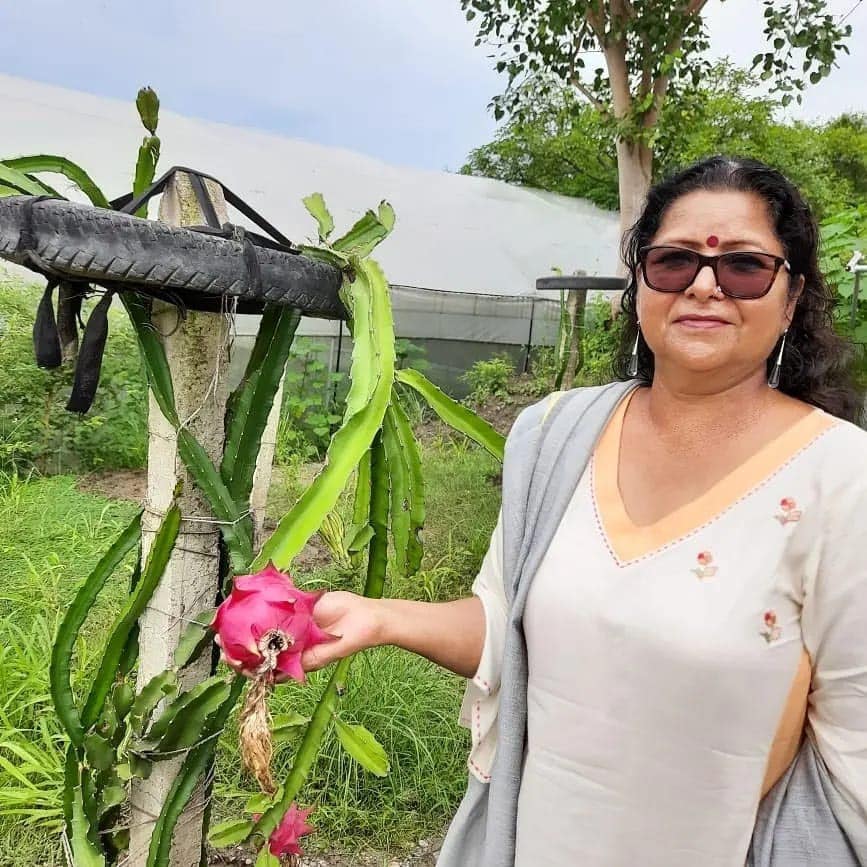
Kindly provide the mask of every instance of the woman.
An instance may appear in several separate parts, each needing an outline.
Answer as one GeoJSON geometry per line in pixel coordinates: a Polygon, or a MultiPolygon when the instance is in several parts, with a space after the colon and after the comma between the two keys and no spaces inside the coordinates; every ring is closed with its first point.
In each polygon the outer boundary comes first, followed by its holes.
{"type": "Polygon", "coordinates": [[[755,161],[714,157],[655,187],[623,246],[631,279],[623,299],[629,344],[620,363],[622,384],[558,394],[525,411],[508,438],[501,516],[470,598],[443,604],[367,600],[348,593],[328,593],[314,611],[321,626],[341,638],[310,651],[304,665],[313,669],[362,648],[389,643],[414,651],[470,679],[462,716],[473,732],[469,790],[444,846],[441,864],[530,867],[739,867],[750,864],[867,864],[867,562],[863,553],[867,515],[867,434],[854,425],[858,401],[846,373],[846,347],[831,329],[831,296],[817,265],[817,226],[796,189],[778,173],[755,161]]]}

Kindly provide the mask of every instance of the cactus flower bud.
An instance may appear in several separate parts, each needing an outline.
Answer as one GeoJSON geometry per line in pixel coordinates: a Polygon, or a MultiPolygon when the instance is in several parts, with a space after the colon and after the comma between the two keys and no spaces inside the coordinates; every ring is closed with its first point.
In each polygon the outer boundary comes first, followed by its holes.
{"type": "Polygon", "coordinates": [[[304,854],[299,844],[299,838],[314,831],[314,829],[305,823],[313,808],[302,810],[293,802],[281,822],[271,835],[268,843],[270,853],[276,857],[293,856],[297,857],[304,854]]]}

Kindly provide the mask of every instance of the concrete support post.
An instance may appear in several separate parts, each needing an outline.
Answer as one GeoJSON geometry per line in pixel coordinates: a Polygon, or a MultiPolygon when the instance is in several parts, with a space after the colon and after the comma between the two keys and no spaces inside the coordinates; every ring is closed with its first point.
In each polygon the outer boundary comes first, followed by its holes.
{"type": "MultiPolygon", "coordinates": [[[[219,578],[219,531],[212,512],[179,458],[175,433],[151,396],[149,414],[148,486],[143,525],[143,552],[146,557],[162,518],[170,505],[178,482],[183,483],[179,504],[183,518],[175,549],[162,581],[140,623],[139,689],[151,678],[171,666],[178,640],[189,619],[215,604],[219,578]]],[[[173,379],[178,414],[217,465],[223,449],[229,351],[233,323],[229,315],[190,311],[183,322],[176,307],[155,301],[152,322],[162,335],[173,379]]],[[[154,764],[150,779],[132,781],[129,867],[144,867],[154,824],[182,762],[183,757],[154,764]]],[[[204,793],[200,788],[176,826],[170,867],[191,867],[200,863],[204,793]]],[[[176,175],[161,200],[160,219],[178,225],[201,225],[205,224],[187,175],[176,175]]],[[[184,689],[209,677],[211,660],[207,654],[184,672],[184,689]]],[[[206,183],[220,221],[227,219],[225,202],[218,184],[206,183]]]]}

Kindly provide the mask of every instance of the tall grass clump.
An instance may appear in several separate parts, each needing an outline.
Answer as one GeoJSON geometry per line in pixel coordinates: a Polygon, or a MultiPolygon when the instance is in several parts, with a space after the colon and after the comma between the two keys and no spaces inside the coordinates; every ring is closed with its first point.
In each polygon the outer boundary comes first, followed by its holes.
{"type": "MultiPolygon", "coordinates": [[[[65,410],[75,370],[69,362],[56,370],[39,369],[34,360],[32,329],[42,288],[0,276],[0,402],[0,469],[24,471],[35,469],[43,473],[81,472],[104,468],[134,468],[144,466],[147,452],[147,404],[146,387],[134,335],[127,318],[119,309],[110,311],[109,323],[110,337],[106,345],[99,388],[92,409],[85,417],[65,410]]],[[[89,315],[87,301],[82,316],[89,315]]]]}
{"type": "MultiPolygon", "coordinates": [[[[0,864],[13,866],[61,864],[58,834],[62,825],[62,779],[66,741],[53,710],[48,684],[48,662],[56,630],[77,587],[114,536],[132,515],[133,504],[115,503],[76,491],[73,477],[38,478],[0,472],[0,702],[0,864]]],[[[74,686],[82,688],[87,671],[97,662],[105,627],[126,594],[126,586],[107,587],[106,598],[90,619],[76,650],[73,671],[74,686]]]]}

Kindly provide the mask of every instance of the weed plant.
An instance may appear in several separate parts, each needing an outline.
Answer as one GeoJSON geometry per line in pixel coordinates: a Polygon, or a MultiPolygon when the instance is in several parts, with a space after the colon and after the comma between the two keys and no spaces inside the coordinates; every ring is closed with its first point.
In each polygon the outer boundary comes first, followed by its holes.
{"type": "MultiPolygon", "coordinates": [[[[44,473],[80,472],[104,468],[142,467],[145,463],[147,451],[147,404],[145,383],[135,339],[125,314],[118,309],[110,311],[109,323],[110,336],[106,346],[100,383],[92,409],[86,416],[66,412],[65,405],[71,390],[74,370],[68,363],[56,371],[37,368],[34,358],[32,330],[41,287],[0,278],[0,410],[0,469],[26,471],[34,468],[44,473]]],[[[87,318],[90,302],[86,302],[82,317],[87,318]]]]}

